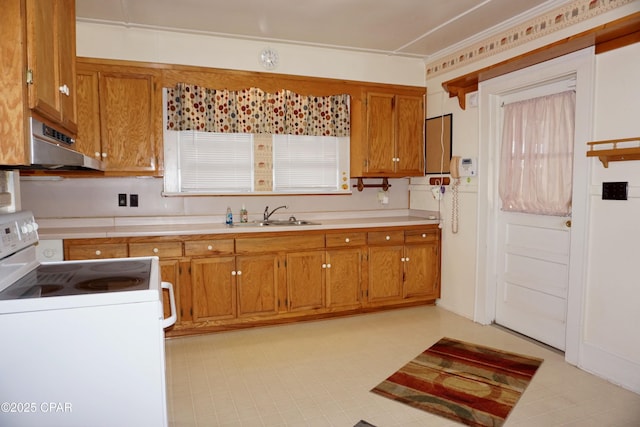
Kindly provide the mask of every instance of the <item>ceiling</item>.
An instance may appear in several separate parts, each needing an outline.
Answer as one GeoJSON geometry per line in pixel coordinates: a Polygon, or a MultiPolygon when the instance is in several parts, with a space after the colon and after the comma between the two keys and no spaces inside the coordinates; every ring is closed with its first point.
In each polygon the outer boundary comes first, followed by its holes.
{"type": "Polygon", "coordinates": [[[533,12],[540,13],[569,1],[555,0],[108,0],[76,0],[77,18],[81,21],[116,23],[125,26],[169,29],[181,31],[198,32],[220,36],[272,42],[281,42],[389,54],[427,59],[453,46],[462,45],[471,37],[484,34],[488,36],[508,20],[514,25],[533,12]]]}

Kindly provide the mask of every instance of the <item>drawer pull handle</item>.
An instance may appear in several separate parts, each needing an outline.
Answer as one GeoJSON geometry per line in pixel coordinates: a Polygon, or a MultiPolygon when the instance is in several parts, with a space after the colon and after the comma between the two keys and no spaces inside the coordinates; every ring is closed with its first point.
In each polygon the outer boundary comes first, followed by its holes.
{"type": "Polygon", "coordinates": [[[345,238],[345,242],[348,243],[350,242],[350,239],[349,238],[345,238]]]}
{"type": "Polygon", "coordinates": [[[208,245],[207,248],[207,250],[211,251],[213,248],[213,246],[212,245],[208,245]]]}
{"type": "Polygon", "coordinates": [[[101,250],[96,250],[95,253],[98,257],[99,256],[102,254],[101,250]]]}
{"type": "Polygon", "coordinates": [[[385,240],[389,241],[390,240],[390,236],[388,234],[385,238],[385,240]]]}
{"type": "Polygon", "coordinates": [[[153,253],[157,254],[159,251],[159,249],[157,248],[153,248],[153,253]]]}

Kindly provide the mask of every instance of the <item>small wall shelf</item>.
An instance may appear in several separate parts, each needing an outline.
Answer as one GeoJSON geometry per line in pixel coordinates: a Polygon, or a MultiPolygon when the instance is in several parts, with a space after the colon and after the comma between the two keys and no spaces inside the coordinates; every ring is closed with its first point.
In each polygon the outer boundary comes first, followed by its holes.
{"type": "Polygon", "coordinates": [[[607,140],[588,142],[587,143],[590,147],[586,157],[598,157],[605,168],[608,168],[608,162],[614,161],[640,160],[640,137],[634,137],[636,138],[631,138],[607,140]],[[595,146],[601,146],[605,145],[607,146],[598,150],[595,146]],[[624,143],[624,147],[617,147],[620,143],[624,143]],[[633,146],[635,144],[626,144],[634,141],[638,143],[633,146]]]}

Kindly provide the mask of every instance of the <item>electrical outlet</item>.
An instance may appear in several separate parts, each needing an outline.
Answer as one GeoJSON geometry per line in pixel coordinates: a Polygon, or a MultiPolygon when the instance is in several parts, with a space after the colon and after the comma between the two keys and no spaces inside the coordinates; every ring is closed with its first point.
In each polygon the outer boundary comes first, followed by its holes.
{"type": "Polygon", "coordinates": [[[628,182],[602,182],[602,200],[627,200],[628,186],[628,182]]]}
{"type": "Polygon", "coordinates": [[[138,194],[130,194],[130,200],[129,198],[130,206],[133,207],[138,207],[138,194]]]}
{"type": "Polygon", "coordinates": [[[127,195],[124,193],[119,193],[118,196],[118,206],[122,207],[126,207],[127,205],[127,195]]]}

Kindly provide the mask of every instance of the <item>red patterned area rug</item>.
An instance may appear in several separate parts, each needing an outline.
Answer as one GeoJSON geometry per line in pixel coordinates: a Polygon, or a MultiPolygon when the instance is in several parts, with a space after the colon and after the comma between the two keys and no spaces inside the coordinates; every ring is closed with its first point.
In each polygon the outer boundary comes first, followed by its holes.
{"type": "Polygon", "coordinates": [[[371,391],[380,395],[459,422],[471,426],[502,426],[511,410],[515,405],[544,359],[535,358],[447,338],[443,338],[419,355],[373,389],[371,391]]]}

